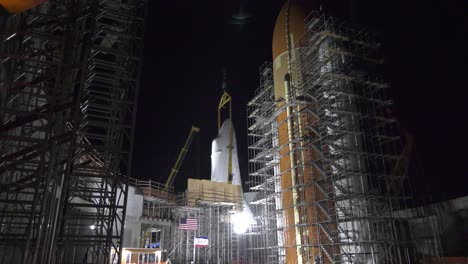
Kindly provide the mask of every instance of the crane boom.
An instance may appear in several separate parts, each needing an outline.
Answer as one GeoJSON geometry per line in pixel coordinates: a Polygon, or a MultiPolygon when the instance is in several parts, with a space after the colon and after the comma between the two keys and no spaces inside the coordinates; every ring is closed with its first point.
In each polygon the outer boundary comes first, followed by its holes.
{"type": "Polygon", "coordinates": [[[192,126],[191,130],[187,139],[179,154],[175,163],[173,167],[165,184],[165,189],[168,190],[172,185],[179,171],[180,167],[193,140],[194,135],[200,131],[199,127],[192,126]]]}
{"type": "MultiPolygon", "coordinates": [[[[218,107],[218,131],[221,127],[221,111],[228,103],[229,105],[229,118],[231,121],[229,127],[229,136],[228,155],[228,183],[231,184],[232,182],[232,153],[233,145],[232,147],[233,138],[232,117],[232,97],[225,90],[220,100],[218,107]]],[[[223,83],[223,86],[225,86],[225,83],[223,83]]]]}

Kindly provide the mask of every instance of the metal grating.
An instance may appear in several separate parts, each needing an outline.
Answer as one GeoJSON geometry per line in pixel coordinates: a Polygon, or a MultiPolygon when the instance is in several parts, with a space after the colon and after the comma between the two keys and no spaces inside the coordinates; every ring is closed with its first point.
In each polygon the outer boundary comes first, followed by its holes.
{"type": "Polygon", "coordinates": [[[127,175],[130,170],[133,132],[141,58],[145,1],[49,1],[30,11],[16,15],[10,18],[0,36],[0,123],[1,127],[0,156],[0,180],[2,187],[0,194],[0,239],[1,263],[39,263],[86,262],[101,263],[107,262],[113,251],[117,259],[120,255],[127,189],[127,175]]]}
{"type": "Polygon", "coordinates": [[[400,136],[401,132],[396,119],[392,113],[392,101],[389,95],[389,86],[379,74],[382,63],[380,45],[374,36],[341,20],[314,12],[306,19],[306,33],[297,46],[291,68],[297,80],[292,80],[289,98],[280,102],[275,102],[270,66],[261,67],[261,85],[255,97],[248,103],[249,151],[251,190],[258,193],[252,204],[257,217],[257,226],[252,227],[251,242],[248,246],[250,263],[288,263],[288,251],[300,254],[304,263],[399,263],[412,262],[415,257],[407,219],[396,216],[396,211],[407,208],[409,200],[406,171],[398,169],[404,143],[400,136]],[[295,235],[294,244],[285,244],[288,228],[295,235]],[[295,164],[281,167],[278,163],[292,156],[295,164]],[[292,177],[296,177],[286,189],[282,183],[292,177]]]}

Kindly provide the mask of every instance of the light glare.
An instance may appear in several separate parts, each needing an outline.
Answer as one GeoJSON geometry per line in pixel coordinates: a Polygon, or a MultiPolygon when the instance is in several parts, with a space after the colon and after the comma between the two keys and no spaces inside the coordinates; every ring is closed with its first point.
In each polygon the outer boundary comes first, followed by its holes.
{"type": "Polygon", "coordinates": [[[250,225],[254,223],[253,215],[252,215],[248,212],[245,209],[244,211],[235,213],[232,215],[231,220],[233,227],[234,232],[238,234],[244,234],[247,230],[250,225]]]}

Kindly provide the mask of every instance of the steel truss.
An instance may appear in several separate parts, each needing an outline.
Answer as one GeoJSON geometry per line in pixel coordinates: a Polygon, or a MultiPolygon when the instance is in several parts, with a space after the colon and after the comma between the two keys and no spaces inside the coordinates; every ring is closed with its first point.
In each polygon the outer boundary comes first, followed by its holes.
{"type": "Polygon", "coordinates": [[[192,260],[195,263],[238,263],[241,257],[239,253],[239,239],[238,235],[234,233],[230,219],[232,212],[232,205],[226,205],[204,204],[197,207],[179,207],[173,210],[175,217],[175,231],[172,240],[172,247],[169,255],[170,259],[176,263],[190,263],[192,260]],[[198,222],[198,230],[182,230],[178,229],[181,217],[187,217],[196,218],[198,222]],[[194,248],[194,236],[207,236],[210,244],[206,247],[194,248]]]}
{"type": "Polygon", "coordinates": [[[412,262],[414,257],[407,220],[396,216],[396,211],[407,207],[408,198],[407,177],[398,168],[403,146],[398,123],[391,111],[392,102],[388,94],[389,85],[383,81],[379,74],[382,62],[379,44],[371,34],[347,24],[343,21],[314,12],[306,19],[306,33],[298,47],[292,69],[298,73],[299,78],[291,82],[290,100],[274,103],[270,67],[261,69],[261,86],[257,94],[248,104],[250,175],[253,183],[250,190],[258,192],[257,199],[252,204],[258,217],[258,226],[253,228],[249,253],[253,263],[272,263],[270,259],[279,259],[279,263],[287,262],[282,255],[288,247],[298,247],[304,263],[401,263],[412,262]],[[292,228],[297,228],[299,237],[295,245],[282,245],[285,234],[284,218],[290,209],[298,210],[297,224],[292,228]],[[296,180],[290,189],[282,189],[280,182],[290,170],[295,170],[296,180]],[[278,167],[279,160],[291,154],[296,162],[294,167],[281,171],[278,167]],[[297,202],[280,199],[292,191],[297,192],[297,202]],[[278,133],[288,121],[293,125],[290,133],[278,133]],[[292,115],[286,116],[286,108],[290,109],[292,115]]]}
{"type": "Polygon", "coordinates": [[[11,17],[0,35],[0,187],[0,263],[69,263],[78,262],[107,263],[112,251],[119,258],[124,225],[127,190],[127,175],[130,169],[137,94],[140,71],[145,0],[131,1],[49,1],[30,11],[11,17]]]}
{"type": "Polygon", "coordinates": [[[247,236],[248,241],[247,248],[249,263],[285,263],[284,248],[283,219],[280,178],[279,166],[277,118],[278,113],[274,99],[272,68],[271,63],[265,63],[260,69],[260,87],[256,92],[254,97],[248,104],[248,130],[250,190],[257,193],[256,199],[250,205],[253,212],[256,217],[257,224],[251,227],[251,231],[247,236]]]}

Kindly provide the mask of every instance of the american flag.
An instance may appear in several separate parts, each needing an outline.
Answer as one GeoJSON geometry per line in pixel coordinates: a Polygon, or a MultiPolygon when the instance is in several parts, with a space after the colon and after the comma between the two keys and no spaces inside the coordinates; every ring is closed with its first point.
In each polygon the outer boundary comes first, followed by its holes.
{"type": "Polygon", "coordinates": [[[198,226],[198,222],[196,218],[192,218],[188,217],[190,218],[181,218],[180,221],[179,229],[188,230],[197,230],[198,226]]]}

